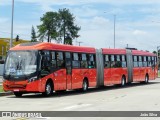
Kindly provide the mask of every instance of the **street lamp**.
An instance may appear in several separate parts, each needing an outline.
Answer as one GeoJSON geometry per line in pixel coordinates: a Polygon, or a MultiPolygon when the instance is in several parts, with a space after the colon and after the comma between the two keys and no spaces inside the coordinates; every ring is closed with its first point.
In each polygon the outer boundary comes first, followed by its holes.
{"type": "MultiPolygon", "coordinates": [[[[116,29],[116,15],[115,14],[113,15],[114,19],[114,29],[113,33],[114,33],[113,37],[114,43],[114,50],[116,46],[115,47],[115,43],[116,37],[115,39],[116,29]]],[[[103,12],[106,13],[110,13],[108,12],[103,12]]]]}
{"type": "Polygon", "coordinates": [[[115,48],[115,29],[116,25],[115,27],[116,23],[116,15],[114,15],[114,50],[115,48]]]}
{"type": "Polygon", "coordinates": [[[80,47],[81,43],[84,43],[80,41],[78,43],[80,47]]]}
{"type": "Polygon", "coordinates": [[[12,0],[12,14],[11,27],[11,34],[10,45],[10,49],[12,47],[13,37],[13,25],[14,13],[14,0],[12,0]]]}

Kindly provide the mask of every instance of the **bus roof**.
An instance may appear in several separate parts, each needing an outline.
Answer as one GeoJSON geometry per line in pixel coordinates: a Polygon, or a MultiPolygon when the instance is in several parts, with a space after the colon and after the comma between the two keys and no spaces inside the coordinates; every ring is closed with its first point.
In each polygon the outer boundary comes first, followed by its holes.
{"type": "MultiPolygon", "coordinates": [[[[102,53],[105,54],[115,54],[119,55],[126,54],[126,49],[112,49],[102,48],[102,53]]],[[[138,55],[151,56],[157,56],[154,54],[149,52],[137,50],[132,50],[132,55],[138,55]]]]}
{"type": "Polygon", "coordinates": [[[116,55],[126,54],[126,49],[114,49],[102,48],[102,53],[105,54],[118,54],[116,55]]]}
{"type": "Polygon", "coordinates": [[[149,52],[137,50],[132,50],[132,55],[139,55],[152,56],[157,56],[154,54],[149,52]]]}
{"type": "Polygon", "coordinates": [[[78,46],[66,45],[58,44],[43,42],[34,42],[30,43],[24,43],[17,45],[9,50],[50,50],[65,51],[79,52],[94,53],[95,53],[96,49],[95,51],[95,48],[91,47],[84,47],[78,46]]]}

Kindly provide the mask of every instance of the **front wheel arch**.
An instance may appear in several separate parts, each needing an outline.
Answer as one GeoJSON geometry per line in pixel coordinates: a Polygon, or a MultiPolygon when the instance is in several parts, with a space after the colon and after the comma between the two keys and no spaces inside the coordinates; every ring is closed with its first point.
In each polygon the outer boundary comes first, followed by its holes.
{"type": "Polygon", "coordinates": [[[54,86],[52,79],[48,79],[45,85],[45,90],[42,94],[42,95],[47,96],[51,96],[53,94],[54,86]]]}

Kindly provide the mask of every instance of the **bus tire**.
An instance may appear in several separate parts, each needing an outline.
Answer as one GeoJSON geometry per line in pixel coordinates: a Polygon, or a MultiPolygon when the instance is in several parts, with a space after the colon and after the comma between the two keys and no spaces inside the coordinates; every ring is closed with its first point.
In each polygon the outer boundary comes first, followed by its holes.
{"type": "Polygon", "coordinates": [[[21,97],[22,95],[22,93],[20,92],[14,92],[14,95],[17,97],[21,97]]]}
{"type": "Polygon", "coordinates": [[[124,87],[126,84],[126,80],[124,76],[123,76],[121,80],[121,87],[124,87]]]}
{"type": "Polygon", "coordinates": [[[53,93],[53,86],[52,82],[47,82],[45,88],[45,92],[42,93],[43,96],[51,96],[53,93]]]}
{"type": "Polygon", "coordinates": [[[83,81],[82,88],[83,93],[84,92],[88,90],[88,83],[86,79],[83,81]]]}
{"type": "Polygon", "coordinates": [[[145,79],[144,83],[147,84],[149,82],[149,78],[147,74],[145,77],[145,79]]]}

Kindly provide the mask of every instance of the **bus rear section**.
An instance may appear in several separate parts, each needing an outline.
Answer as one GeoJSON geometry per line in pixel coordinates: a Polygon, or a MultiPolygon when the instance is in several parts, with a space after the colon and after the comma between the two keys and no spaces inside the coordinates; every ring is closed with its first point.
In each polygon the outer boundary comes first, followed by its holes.
{"type": "Polygon", "coordinates": [[[96,87],[96,60],[95,49],[88,47],[79,47],[66,45],[62,45],[47,43],[36,43],[32,44],[25,44],[19,45],[11,49],[8,53],[5,66],[3,87],[5,91],[13,91],[16,96],[21,96],[25,93],[38,92],[42,93],[47,96],[51,95],[53,91],[69,90],[76,89],[82,89],[85,91],[90,87],[96,87]]]}
{"type": "Polygon", "coordinates": [[[158,73],[157,64],[157,56],[155,54],[143,51],[133,50],[132,51],[133,67],[133,81],[136,81],[134,82],[138,81],[148,83],[149,80],[153,80],[157,78],[158,73]]]}
{"type": "Polygon", "coordinates": [[[103,66],[100,68],[103,69],[101,76],[103,75],[103,80],[101,85],[105,85],[106,86],[110,85],[121,84],[121,86],[123,86],[127,83],[138,82],[148,83],[149,80],[153,80],[157,78],[158,73],[157,64],[157,58],[155,54],[143,51],[128,49],[110,49],[103,48],[101,51],[103,59],[103,66]]]}

